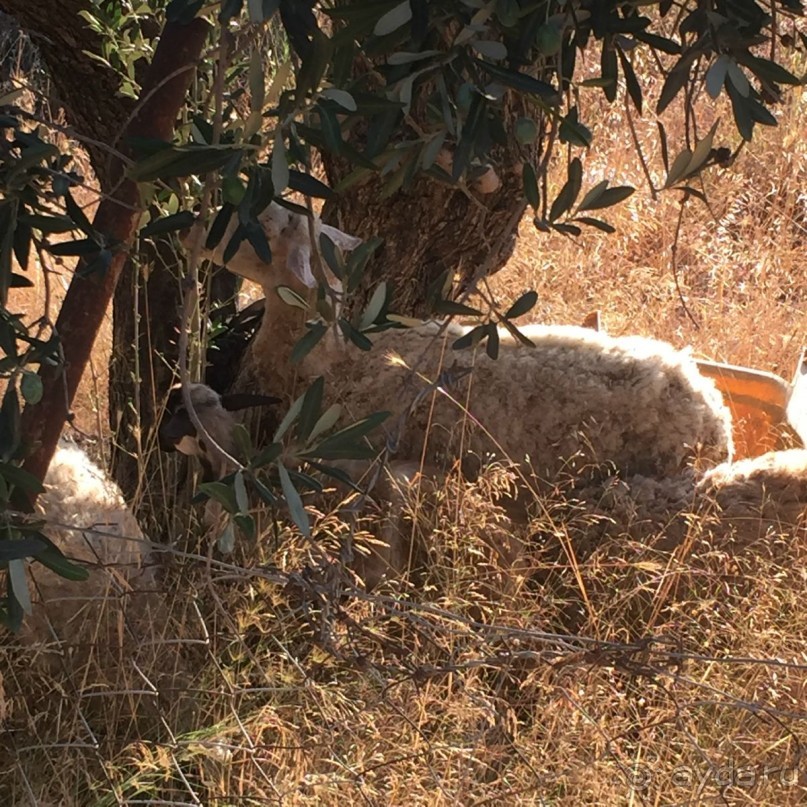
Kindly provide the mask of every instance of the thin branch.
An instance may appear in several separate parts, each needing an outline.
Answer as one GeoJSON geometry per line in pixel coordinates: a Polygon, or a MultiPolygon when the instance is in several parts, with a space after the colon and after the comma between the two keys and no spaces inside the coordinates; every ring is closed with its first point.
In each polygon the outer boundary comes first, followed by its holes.
{"type": "MultiPolygon", "coordinates": [[[[198,434],[205,440],[205,444],[222,463],[242,471],[244,466],[233,457],[217,442],[212,438],[195,409],[191,395],[191,382],[188,364],[189,333],[192,316],[198,302],[199,277],[198,272],[204,234],[203,226],[199,224],[191,235],[187,272],[182,284],[183,302],[180,320],[180,330],[178,344],[178,365],[184,406],[198,434]]],[[[214,97],[215,105],[212,144],[217,145],[221,139],[224,87],[224,79],[232,36],[223,26],[221,33],[214,97]]],[[[215,178],[213,174],[208,174],[205,180],[198,216],[198,222],[204,222],[210,205],[215,178]]]]}
{"type": "Polygon", "coordinates": [[[683,217],[683,213],[689,194],[685,192],[679,206],[679,211],[676,226],[674,240],[671,249],[671,267],[677,293],[681,304],[685,313],[696,329],[700,330],[700,325],[690,310],[684,298],[683,292],[680,285],[677,267],[677,248],[681,231],[683,217]]]}
{"type": "Polygon", "coordinates": [[[658,197],[658,192],[653,183],[649,168],[637,134],[631,108],[631,100],[627,91],[624,96],[626,112],[626,117],[633,142],[642,169],[649,187],[653,201],[656,201],[658,197]]]}

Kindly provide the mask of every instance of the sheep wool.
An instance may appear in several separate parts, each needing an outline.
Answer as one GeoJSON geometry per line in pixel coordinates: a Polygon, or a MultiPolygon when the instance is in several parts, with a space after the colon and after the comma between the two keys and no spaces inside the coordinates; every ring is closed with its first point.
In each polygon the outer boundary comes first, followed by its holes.
{"type": "MultiPolygon", "coordinates": [[[[393,413],[386,425],[386,442],[398,459],[446,464],[469,450],[482,454],[493,453],[519,462],[528,460],[537,475],[551,477],[593,464],[611,463],[624,474],[673,475],[697,457],[710,464],[732,458],[730,415],[713,382],[701,376],[693,359],[664,342],[636,337],[613,337],[584,328],[561,326],[531,326],[522,330],[535,347],[525,347],[505,330],[499,331],[500,355],[493,361],[481,350],[451,351],[450,342],[467,329],[455,328],[438,338],[434,325],[384,331],[372,337],[373,350],[366,354],[330,333],[296,368],[290,364],[291,349],[305,331],[300,309],[284,303],[276,294],[277,285],[286,285],[304,297],[313,284],[307,218],[272,203],[260,217],[272,250],[272,264],[263,263],[245,241],[226,265],[233,272],[262,284],[266,297],[266,311],[260,328],[245,357],[238,389],[258,388],[269,393],[289,393],[298,379],[304,385],[321,375],[326,378],[328,392],[355,420],[380,410],[393,413]]],[[[325,232],[341,249],[354,249],[358,239],[314,220],[315,232],[325,232]]],[[[211,257],[223,261],[223,248],[220,244],[211,257]]]]}
{"type": "Polygon", "coordinates": [[[42,601],[34,607],[34,620],[26,620],[26,627],[38,635],[44,635],[32,624],[44,612],[60,639],[73,638],[83,625],[97,627],[106,600],[119,592],[129,592],[134,584],[147,587],[151,581],[151,570],[142,568],[147,552],[147,545],[136,519],[126,504],[119,488],[78,446],[63,439],[58,446],[44,480],[45,491],[38,498],[37,511],[47,524],[42,530],[60,549],[66,557],[88,567],[91,575],[87,581],[69,581],[36,562],[30,565],[33,582],[33,599],[42,601]]]}
{"type": "Polygon", "coordinates": [[[671,550],[682,543],[693,528],[711,536],[712,543],[737,551],[753,546],[757,550],[781,540],[789,541],[803,535],[807,510],[807,449],[790,449],[770,452],[760,456],[720,464],[699,477],[691,471],[659,479],[638,476],[618,481],[606,498],[596,489],[597,501],[617,532],[627,531],[638,540],[652,540],[656,549],[671,550]]]}
{"type": "Polygon", "coordinates": [[[770,534],[788,534],[792,536],[803,531],[807,509],[807,449],[790,449],[770,452],[761,456],[742,460],[735,463],[724,463],[707,472],[699,482],[696,491],[701,501],[715,504],[721,524],[732,527],[738,545],[748,545],[770,534]]]}
{"type": "MultiPolygon", "coordinates": [[[[403,459],[419,459],[425,443],[429,462],[446,463],[470,450],[481,455],[496,454],[519,462],[527,460],[538,475],[550,479],[563,472],[575,473],[587,466],[611,463],[622,473],[661,476],[676,474],[696,457],[707,466],[731,458],[731,418],[714,383],[700,374],[693,359],[664,342],[638,337],[613,337],[584,328],[568,326],[527,326],[521,331],[535,346],[526,347],[501,330],[499,357],[492,360],[483,349],[451,350],[451,342],[466,329],[455,328],[438,338],[432,325],[421,328],[385,331],[373,337],[373,350],[366,354],[335,339],[309,354],[298,368],[305,382],[323,374],[331,396],[342,404],[354,420],[379,410],[393,412],[385,425],[386,438],[395,455],[403,459]]],[[[266,350],[272,337],[271,319],[267,321],[246,356],[252,378],[268,392],[284,388],[276,352],[266,350]]]]}

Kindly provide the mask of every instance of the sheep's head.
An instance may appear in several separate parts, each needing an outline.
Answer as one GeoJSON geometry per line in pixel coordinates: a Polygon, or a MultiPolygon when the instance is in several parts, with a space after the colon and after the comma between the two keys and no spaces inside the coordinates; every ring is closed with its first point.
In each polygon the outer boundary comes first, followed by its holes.
{"type": "MultiPolygon", "coordinates": [[[[220,395],[205,384],[190,384],[191,402],[200,422],[211,437],[228,453],[232,454],[234,449],[232,433],[238,421],[233,413],[248,408],[278,403],[280,399],[268,396],[243,393],[220,395]]],[[[199,435],[184,404],[181,387],[176,386],[170,392],[164,416],[159,428],[159,444],[163,451],[175,451],[198,458],[202,466],[204,481],[211,481],[225,475],[226,469],[218,467],[204,439],[199,435]]]]}
{"type": "MultiPolygon", "coordinates": [[[[272,253],[271,263],[264,262],[256,252],[248,238],[244,237],[234,255],[225,263],[224,252],[240,225],[238,214],[233,215],[219,243],[212,249],[203,249],[203,255],[226,267],[232,272],[262,285],[264,289],[280,285],[288,285],[297,290],[315,288],[317,284],[311,265],[312,248],[308,216],[273,202],[257,217],[272,253]]],[[[318,217],[313,217],[314,231],[317,238],[323,234],[329,238],[341,249],[348,251],[353,250],[361,243],[361,239],[347,234],[336,228],[321,222],[318,217]]]]}

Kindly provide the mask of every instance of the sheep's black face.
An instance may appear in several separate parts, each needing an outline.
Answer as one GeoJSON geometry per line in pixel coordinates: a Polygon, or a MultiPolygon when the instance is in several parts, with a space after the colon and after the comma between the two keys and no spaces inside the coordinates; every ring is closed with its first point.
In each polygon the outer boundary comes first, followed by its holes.
{"type": "Polygon", "coordinates": [[[186,454],[197,454],[197,432],[183,403],[180,389],[175,389],[170,392],[164,416],[158,431],[160,449],[164,451],[179,451],[186,454]]]}
{"type": "MultiPolygon", "coordinates": [[[[231,413],[240,410],[279,403],[280,399],[264,395],[232,393],[221,396],[209,387],[201,384],[193,384],[191,390],[191,398],[197,415],[207,430],[215,435],[234,426],[231,413]]],[[[158,431],[160,447],[165,451],[178,451],[187,455],[203,458],[207,452],[185,406],[180,388],[174,388],[169,395],[164,416],[158,431]]]]}
{"type": "Polygon", "coordinates": [[[181,451],[182,453],[191,454],[196,452],[190,451],[183,451],[181,447],[185,438],[192,440],[196,440],[196,430],[191,421],[186,411],[184,409],[179,412],[175,413],[169,420],[161,425],[159,431],[159,442],[161,450],[166,451],[181,451]]]}

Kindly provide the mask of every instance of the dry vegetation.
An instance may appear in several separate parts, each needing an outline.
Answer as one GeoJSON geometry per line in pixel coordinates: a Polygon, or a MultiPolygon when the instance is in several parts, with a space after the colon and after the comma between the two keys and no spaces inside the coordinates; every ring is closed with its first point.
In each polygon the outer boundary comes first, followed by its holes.
{"type": "MultiPolygon", "coordinates": [[[[801,747],[807,740],[807,620],[800,604],[807,581],[807,543],[803,532],[767,536],[751,546],[735,546],[730,536],[712,537],[707,519],[691,518],[687,538],[674,552],[660,550],[664,535],[645,535],[640,541],[599,525],[594,515],[549,493],[525,534],[530,562],[515,591],[490,596],[498,577],[486,540],[498,515],[488,492],[452,483],[412,513],[429,549],[424,573],[399,589],[339,598],[336,568],[322,564],[319,547],[344,528],[333,515],[322,514],[310,547],[289,531],[269,532],[224,561],[177,542],[164,567],[167,601],[144,635],[129,617],[120,617],[117,635],[67,648],[59,661],[43,665],[39,646],[0,649],[1,803],[53,805],[314,805],[653,804],[796,805],[805,802],[807,778],[801,747]]],[[[602,175],[639,185],[636,196],[607,216],[619,233],[573,239],[537,234],[525,218],[516,254],[490,288],[504,302],[532,287],[541,295],[536,320],[579,323],[591,309],[601,309],[609,332],[655,335],[706,356],[790,375],[806,336],[804,260],[807,219],[807,99],[797,92],[780,110],[780,128],[761,129],[731,167],[713,170],[707,180],[710,209],[690,199],[676,239],[680,194],[652,199],[636,165],[622,116],[604,107],[587,167],[591,184],[602,175]],[[671,254],[677,242],[677,278],[689,318],[672,277],[671,254]]],[[[653,115],[635,122],[657,184],[661,184],[653,115]]],[[[682,146],[683,132],[669,129],[672,150],[682,146]]]]}
{"type": "MultiPolygon", "coordinates": [[[[710,207],[691,197],[681,212],[681,193],[662,192],[654,201],[632,148],[623,110],[602,109],[602,122],[596,131],[595,147],[585,161],[586,177],[591,186],[603,178],[635,185],[640,190],[617,210],[610,210],[603,216],[619,230],[611,238],[592,233],[576,239],[536,232],[528,217],[522,223],[518,248],[508,266],[491,284],[498,297],[509,300],[526,288],[537,289],[541,299],[540,310],[530,313],[541,321],[578,323],[594,308],[602,311],[607,331],[616,334],[637,332],[665,339],[680,347],[692,346],[698,356],[776,372],[790,380],[807,330],[802,314],[805,302],[804,270],[807,241],[807,154],[803,129],[807,108],[807,97],[797,89],[790,102],[779,108],[779,128],[758,127],[753,140],[729,167],[712,169],[704,181],[710,207]]],[[[656,187],[663,185],[664,172],[655,120],[651,114],[634,121],[656,187]]],[[[682,126],[668,116],[664,119],[672,157],[686,145],[682,126]]],[[[731,131],[731,110],[722,104],[702,116],[701,136],[716,117],[722,118],[724,134],[731,131]]]]}

